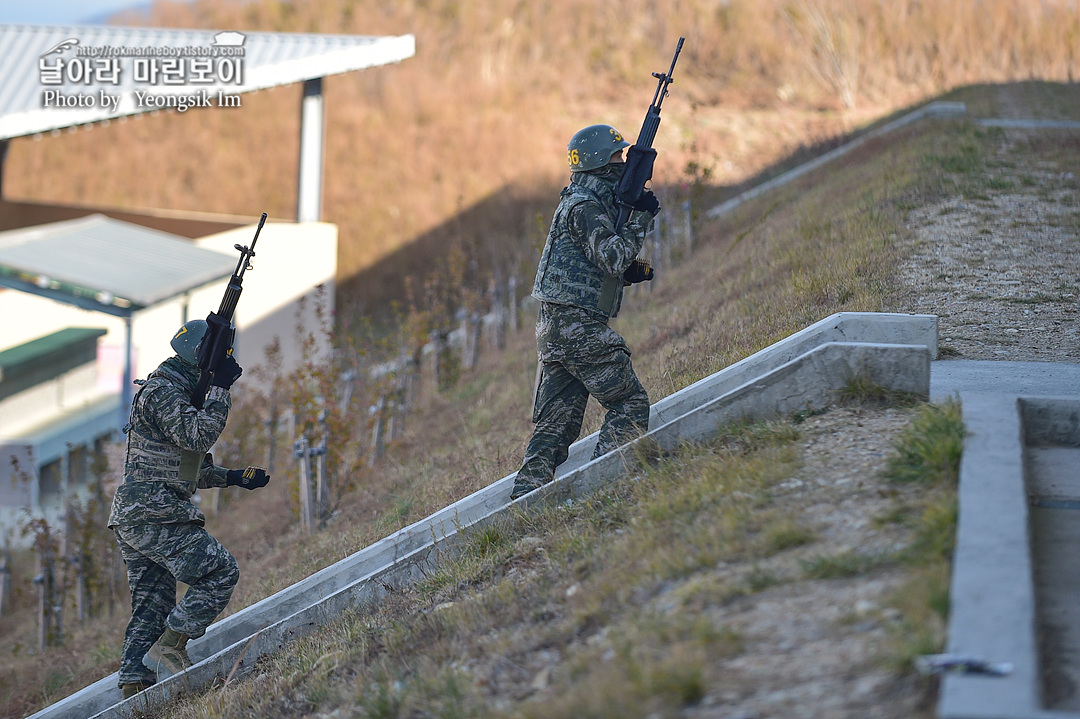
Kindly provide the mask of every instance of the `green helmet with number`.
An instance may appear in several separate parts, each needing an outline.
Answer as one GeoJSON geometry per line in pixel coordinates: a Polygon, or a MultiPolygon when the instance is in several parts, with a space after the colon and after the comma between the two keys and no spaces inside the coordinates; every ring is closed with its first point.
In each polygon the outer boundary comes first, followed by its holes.
{"type": "Polygon", "coordinates": [[[187,322],[176,332],[170,343],[172,347],[181,358],[192,364],[197,364],[197,356],[198,348],[208,330],[208,323],[202,319],[195,319],[187,322]]]}
{"type": "Polygon", "coordinates": [[[567,148],[567,156],[570,172],[577,172],[586,171],[602,167],[608,164],[612,155],[619,150],[630,145],[616,128],[603,124],[589,126],[577,132],[570,141],[567,148]]]}

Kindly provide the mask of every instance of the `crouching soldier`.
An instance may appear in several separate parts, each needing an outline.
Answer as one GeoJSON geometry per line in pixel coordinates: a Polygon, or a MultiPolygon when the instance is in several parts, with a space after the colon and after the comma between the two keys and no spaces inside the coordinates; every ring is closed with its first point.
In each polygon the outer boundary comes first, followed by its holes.
{"type": "Polygon", "coordinates": [[[186,322],[170,342],[177,355],[165,360],[147,378],[133,400],[129,425],[123,483],[116,491],[107,526],[114,530],[128,574],[132,609],[122,650],[119,683],[125,699],[157,682],[157,675],[142,662],[146,656],[152,667],[174,674],[192,666],[185,647],[189,639],[199,637],[228,604],[239,575],[237,561],[224,546],[204,529],[205,515],[190,501],[197,488],[236,486],[253,489],[265,486],[271,477],[260,467],[230,470],[216,465],[208,451],[223,431],[231,405],[230,388],[243,371],[231,354],[225,357],[215,372],[202,409],[197,409],[191,398],[201,373],[196,363],[198,346],[208,330],[204,319],[186,322]],[[176,602],[176,580],[189,585],[180,603],[176,602]]]}

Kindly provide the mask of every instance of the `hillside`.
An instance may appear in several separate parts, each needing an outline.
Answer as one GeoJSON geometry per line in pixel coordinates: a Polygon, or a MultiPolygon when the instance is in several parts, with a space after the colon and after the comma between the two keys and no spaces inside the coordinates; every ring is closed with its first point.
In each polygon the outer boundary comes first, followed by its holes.
{"type": "MultiPolygon", "coordinates": [[[[865,716],[866,706],[894,706],[907,717],[933,698],[910,674],[909,658],[940,643],[951,490],[900,486],[877,477],[916,408],[856,404],[798,423],[742,430],[718,444],[692,449],[581,507],[520,520],[479,542],[476,555],[373,614],[358,613],[256,671],[256,678],[175,708],[172,716],[399,716],[414,710],[437,716],[496,715],[564,698],[567,715],[596,698],[618,716],[619,698],[659,710],[685,704],[693,717],[744,705],[771,717],[763,697],[810,707],[841,685],[852,689],[851,716],[865,716]],[[925,522],[938,529],[936,564],[901,562],[887,552],[913,544],[925,522]],[[793,676],[774,671],[778,650],[806,671],[805,692],[772,695],[793,676]],[[716,678],[738,669],[746,680],[734,688],[716,678]],[[634,645],[655,648],[647,657],[635,653],[634,645]],[[798,616],[806,621],[788,626],[780,618],[798,616]]],[[[1076,361],[1076,255],[1060,251],[1076,238],[1076,133],[1029,134],[930,123],[865,147],[844,162],[744,207],[734,216],[701,226],[695,257],[658,278],[654,292],[632,295],[617,327],[627,337],[646,388],[659,398],[837,310],[868,310],[941,313],[943,351],[964,357],[993,358],[1001,350],[1076,361]],[[977,250],[980,237],[1001,238],[1009,271],[1019,283],[988,291],[980,278],[996,271],[977,250]],[[981,304],[980,317],[999,316],[1002,324],[970,321],[950,307],[959,300],[981,304]],[[966,244],[968,252],[936,252],[944,237],[966,244]]],[[[534,361],[531,333],[525,329],[447,392],[425,390],[402,438],[374,469],[359,474],[324,531],[305,538],[294,524],[292,488],[281,473],[266,492],[231,499],[209,526],[239,558],[243,574],[230,613],[515,469],[528,433],[528,389],[534,361]]],[[[66,647],[34,656],[26,620],[4,619],[4,715],[18,716],[113,670],[124,617],[119,615],[76,628],[66,647]]],[[[1058,118],[1080,118],[1076,94],[1070,86],[1031,84],[965,89],[964,98],[986,116],[1013,115],[1018,107],[1058,118]]],[[[598,426],[599,413],[590,407],[587,432],[598,426]]]]}
{"type": "MultiPolygon", "coordinates": [[[[694,255],[660,274],[651,291],[632,294],[618,324],[651,397],[660,398],[839,309],[942,313],[944,349],[964,357],[1075,358],[1076,254],[1065,252],[1077,234],[1076,134],[1032,136],[959,125],[923,125],[866,146],[839,164],[711,223],[699,211],[869,122],[964,83],[944,97],[966,101],[974,117],[1080,118],[1080,100],[1073,83],[1003,82],[1022,76],[1071,81],[1076,14],[1063,4],[1010,2],[893,5],[910,25],[874,15],[881,2],[624,4],[625,18],[591,3],[325,2],[157,3],[152,19],[165,25],[418,34],[418,57],[402,65],[330,80],[326,215],[342,226],[342,280],[338,320],[357,327],[389,297],[404,297],[403,265],[416,278],[483,227],[474,247],[521,247],[503,257],[531,279],[532,252],[561,183],[565,138],[585,122],[612,120],[631,133],[679,34],[689,37],[657,142],[662,152],[657,179],[669,214],[687,196],[696,206],[694,255]],[[812,72],[813,44],[798,40],[799,11],[820,6],[859,17],[858,90],[849,109],[835,86],[812,72]],[[978,279],[996,272],[1017,273],[1006,286],[978,279]],[[958,240],[960,248],[941,257],[942,240],[958,240]],[[982,238],[1005,238],[985,253],[982,238]]],[[[944,551],[929,576],[892,556],[849,553],[909,545],[928,509],[948,534],[949,485],[925,492],[876,478],[893,443],[919,409],[854,405],[795,424],[750,431],[672,459],[584,507],[528,519],[478,542],[476,557],[372,615],[360,613],[257,671],[254,678],[173,708],[174,716],[491,716],[514,713],[578,716],[575,707],[603,704],[593,714],[617,716],[623,701],[663,714],[678,705],[690,716],[791,716],[793,704],[815,709],[841,685],[855,698],[835,715],[867,716],[867,707],[896,706],[898,716],[913,716],[933,695],[910,674],[909,656],[940,641],[944,551]],[[790,672],[806,671],[806,693],[776,694],[773,706],[759,702],[795,676],[774,670],[781,652],[790,672]],[[734,500],[715,488],[728,471],[741,475],[734,500]]],[[[279,432],[274,483],[264,492],[226,496],[209,526],[239,558],[243,577],[228,612],[234,612],[517,468],[529,430],[529,391],[536,366],[529,323],[442,393],[425,381],[401,437],[374,467],[367,466],[368,406],[358,401],[337,419],[340,495],[328,525],[308,538],[297,527],[292,437],[279,432]]],[[[255,96],[236,117],[210,113],[166,114],[10,147],[4,187],[12,197],[290,215],[299,95],[284,89],[255,96]]],[[[85,624],[69,623],[67,644],[39,655],[34,649],[31,568],[20,559],[19,613],[0,620],[0,715],[20,717],[116,669],[127,597],[85,624]]],[[[263,398],[251,398],[230,418],[225,454],[245,463],[265,452],[263,398]]],[[[586,432],[599,427],[597,407],[589,407],[586,432]]]]}
{"type": "MultiPolygon", "coordinates": [[[[692,447],[628,477],[588,502],[522,516],[474,538],[473,552],[370,612],[359,610],[257,668],[246,682],[176,705],[167,716],[470,716],[931,717],[935,686],[913,675],[911,657],[942,647],[955,500],[948,474],[934,482],[931,470],[919,469],[913,483],[884,478],[913,434],[937,437],[947,414],[857,395],[825,414],[736,429],[713,443],[692,447]]],[[[637,297],[618,328],[627,335],[648,389],[660,396],[667,381],[677,388],[771,341],[816,318],[843,309],[934,312],[942,317],[942,348],[946,356],[1077,361],[1077,306],[1076,203],[1080,186],[1069,170],[1080,152],[1078,133],[982,130],[967,124],[930,124],[864,149],[856,157],[745,207],[736,217],[705,227],[706,244],[653,294],[637,297]]],[[[512,469],[517,456],[496,467],[475,467],[476,457],[496,457],[528,435],[508,433],[501,377],[513,378],[519,396],[527,378],[513,348],[451,393],[439,407],[447,444],[406,439],[391,470],[421,503],[440,488],[456,497],[512,469]]],[[[1071,87],[1030,85],[971,89],[966,97],[992,117],[1034,108],[1057,117],[1080,118],[1071,87]]]]}

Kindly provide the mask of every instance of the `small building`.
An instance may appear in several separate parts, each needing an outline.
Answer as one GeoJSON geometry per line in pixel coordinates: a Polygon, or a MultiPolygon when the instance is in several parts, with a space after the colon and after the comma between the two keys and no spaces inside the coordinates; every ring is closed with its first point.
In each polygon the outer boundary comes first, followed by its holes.
{"type": "MultiPolygon", "coordinates": [[[[251,244],[254,225],[218,233],[194,241],[100,215],[0,232],[0,436],[0,526],[17,524],[25,507],[52,517],[61,511],[61,497],[85,484],[91,457],[125,425],[136,378],[144,377],[173,352],[168,343],[181,323],[216,310],[240,258],[233,244],[251,244]]],[[[242,298],[235,315],[237,356],[249,368],[264,361],[264,350],[276,337],[282,339],[282,366],[291,367],[300,359],[300,348],[289,341],[298,318],[313,323],[316,287],[325,287],[332,302],[336,251],[336,227],[328,223],[266,223],[255,246],[259,269],[246,272],[242,298]]]]}
{"type": "Polygon", "coordinates": [[[62,509],[63,496],[85,484],[92,454],[125,424],[136,378],[145,376],[171,353],[168,340],[183,322],[216,310],[240,256],[233,245],[251,245],[257,218],[173,211],[168,209],[100,208],[12,201],[3,198],[3,160],[10,142],[85,125],[168,108],[168,92],[226,97],[297,82],[303,83],[296,219],[270,218],[262,230],[235,319],[237,356],[246,367],[260,363],[275,337],[281,340],[280,369],[287,369],[300,359],[301,347],[291,342],[298,322],[314,322],[316,301],[324,301],[325,316],[332,315],[337,251],[337,226],[321,221],[324,116],[322,77],[402,61],[416,52],[413,36],[384,37],[91,26],[0,25],[0,71],[6,82],[0,97],[0,544],[23,512],[54,518],[62,509]],[[154,88],[156,104],[145,103],[150,73],[171,73],[172,82],[154,88]],[[49,102],[51,97],[110,97],[110,102],[49,102]],[[146,48],[185,49],[181,52],[146,52],[146,48]],[[116,48],[134,48],[133,54],[112,54],[116,48]],[[188,58],[191,47],[205,54],[188,58]]]}

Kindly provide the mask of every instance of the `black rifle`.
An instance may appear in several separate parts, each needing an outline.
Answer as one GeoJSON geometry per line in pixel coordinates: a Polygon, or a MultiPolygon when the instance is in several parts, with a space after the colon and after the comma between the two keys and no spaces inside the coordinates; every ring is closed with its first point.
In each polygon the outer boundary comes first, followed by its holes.
{"type": "Polygon", "coordinates": [[[232,322],[235,310],[242,291],[243,276],[247,269],[251,269],[250,258],[255,256],[254,248],[267,217],[267,213],[263,212],[250,247],[235,244],[234,248],[240,252],[240,259],[230,279],[218,310],[207,315],[207,332],[197,349],[197,363],[200,370],[200,378],[193,392],[192,401],[196,409],[201,409],[213,374],[219,363],[232,349],[235,332],[232,322]]]}
{"type": "Polygon", "coordinates": [[[638,201],[645,189],[645,185],[651,178],[657,151],[652,147],[660,122],[661,105],[668,92],[668,87],[673,81],[672,74],[685,39],[680,36],[669,71],[665,73],[651,73],[659,80],[657,89],[636,141],[628,150],[625,170],[616,188],[616,196],[619,206],[619,213],[615,226],[616,231],[620,230],[628,219],[634,204],[638,201]]]}

